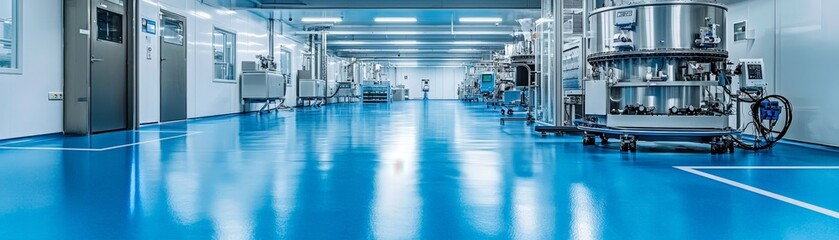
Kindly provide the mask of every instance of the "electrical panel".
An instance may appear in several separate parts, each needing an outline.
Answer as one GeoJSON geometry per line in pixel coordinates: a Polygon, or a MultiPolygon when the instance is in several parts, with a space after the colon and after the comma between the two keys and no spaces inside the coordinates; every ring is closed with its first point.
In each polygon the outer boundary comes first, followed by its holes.
{"type": "Polygon", "coordinates": [[[481,88],[481,92],[487,93],[492,92],[495,90],[496,77],[494,73],[483,73],[485,74],[481,74],[480,83],[481,88]]]}

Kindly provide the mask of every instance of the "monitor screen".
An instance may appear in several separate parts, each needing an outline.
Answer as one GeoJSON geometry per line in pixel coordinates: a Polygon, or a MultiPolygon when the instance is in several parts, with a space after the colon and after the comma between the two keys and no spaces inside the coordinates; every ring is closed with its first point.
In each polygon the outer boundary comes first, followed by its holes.
{"type": "Polygon", "coordinates": [[[749,64],[747,65],[748,75],[748,79],[757,79],[755,80],[763,79],[762,69],[762,65],[758,64],[749,64]]]}
{"type": "Polygon", "coordinates": [[[482,82],[485,83],[489,83],[494,82],[494,80],[493,75],[489,74],[485,74],[483,75],[482,76],[482,82]]]}

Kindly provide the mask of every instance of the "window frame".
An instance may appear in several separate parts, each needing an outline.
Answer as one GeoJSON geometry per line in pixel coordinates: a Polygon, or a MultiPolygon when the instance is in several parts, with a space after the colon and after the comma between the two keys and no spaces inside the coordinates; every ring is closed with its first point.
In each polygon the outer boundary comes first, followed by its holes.
{"type": "Polygon", "coordinates": [[[10,74],[19,75],[23,73],[22,54],[22,43],[21,38],[22,32],[21,28],[22,28],[21,20],[22,20],[21,14],[22,8],[22,0],[11,0],[12,8],[12,15],[11,17],[13,22],[11,25],[13,29],[14,35],[13,40],[12,56],[12,60],[15,64],[14,68],[0,68],[0,74],[10,74]]]}
{"type": "Polygon", "coordinates": [[[279,57],[280,63],[280,74],[285,75],[287,75],[285,80],[287,85],[292,85],[293,79],[292,80],[293,72],[293,63],[292,65],[293,59],[293,50],[282,46],[280,49],[280,59],[279,57]],[[283,68],[286,67],[286,65],[288,69],[288,72],[283,72],[283,68]],[[284,59],[283,55],[286,54],[287,52],[287,58],[288,61],[285,61],[286,59],[284,59]],[[287,65],[284,63],[287,62],[287,65]]]}
{"type": "Polygon", "coordinates": [[[163,38],[163,42],[174,45],[183,46],[186,44],[186,40],[185,36],[186,32],[186,23],[180,19],[166,16],[161,16],[161,20],[160,24],[163,29],[164,30],[160,30],[160,34],[163,38]],[[167,21],[173,21],[181,23],[180,24],[177,38],[179,37],[177,42],[171,40],[167,40],[167,34],[166,29],[172,29],[167,26],[167,21]]]}
{"type": "Polygon", "coordinates": [[[228,83],[237,83],[237,77],[238,73],[235,71],[239,68],[236,62],[237,56],[238,42],[238,37],[236,33],[221,27],[215,26],[214,25],[212,33],[212,51],[211,51],[213,55],[212,59],[213,71],[213,78],[215,82],[228,83]],[[227,42],[227,36],[232,36],[231,47],[232,45],[230,60],[232,61],[228,66],[233,68],[231,76],[230,75],[231,79],[219,78],[216,75],[216,64],[217,64],[215,56],[216,51],[216,47],[215,36],[216,32],[221,32],[226,36],[222,45],[222,49],[227,42]]]}

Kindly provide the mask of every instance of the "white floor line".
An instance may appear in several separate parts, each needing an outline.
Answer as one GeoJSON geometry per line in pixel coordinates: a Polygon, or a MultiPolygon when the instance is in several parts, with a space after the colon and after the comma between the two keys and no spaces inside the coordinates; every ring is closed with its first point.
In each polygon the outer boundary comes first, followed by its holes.
{"type": "Polygon", "coordinates": [[[176,138],[186,137],[189,136],[198,134],[201,132],[192,132],[194,133],[189,133],[187,134],[168,137],[151,140],[134,143],[104,148],[99,149],[99,151],[106,151],[125,147],[143,144],[154,142],[158,142],[176,138]]]}
{"type": "Polygon", "coordinates": [[[830,170],[839,169],[839,166],[683,166],[684,168],[697,169],[702,169],[715,170],[713,169],[722,170],[746,170],[750,169],[765,170],[783,170],[787,169],[792,170],[816,170],[823,169],[830,170]]]}
{"type": "Polygon", "coordinates": [[[193,133],[196,131],[184,131],[166,130],[136,130],[133,132],[137,132],[144,133],[144,132],[151,133],[193,133]]]}
{"type": "Polygon", "coordinates": [[[203,132],[189,132],[189,133],[173,136],[145,141],[127,144],[115,146],[104,148],[68,148],[46,147],[10,147],[0,146],[0,150],[41,150],[64,151],[77,151],[98,152],[105,151],[138,145],[155,142],[157,142],[194,135],[202,133],[203,132]]]}
{"type": "Polygon", "coordinates": [[[798,200],[764,190],[731,180],[697,170],[691,167],[677,166],[673,167],[696,175],[697,175],[742,189],[781,201],[807,209],[819,213],[835,218],[839,219],[839,212],[834,211],[798,200]]]}
{"type": "Polygon", "coordinates": [[[0,150],[40,150],[61,151],[84,151],[93,152],[100,151],[100,149],[84,148],[64,148],[44,147],[0,147],[0,150]]]}

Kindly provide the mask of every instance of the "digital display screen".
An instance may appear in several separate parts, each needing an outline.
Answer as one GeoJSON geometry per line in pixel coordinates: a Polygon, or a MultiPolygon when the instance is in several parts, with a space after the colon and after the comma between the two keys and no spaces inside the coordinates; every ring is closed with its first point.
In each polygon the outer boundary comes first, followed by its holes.
{"type": "Polygon", "coordinates": [[[748,79],[763,79],[762,72],[762,65],[758,64],[748,64],[747,67],[748,75],[748,79]]]}
{"type": "Polygon", "coordinates": [[[488,74],[484,74],[483,76],[482,74],[482,82],[487,83],[495,82],[494,81],[493,75],[488,74]]]}

